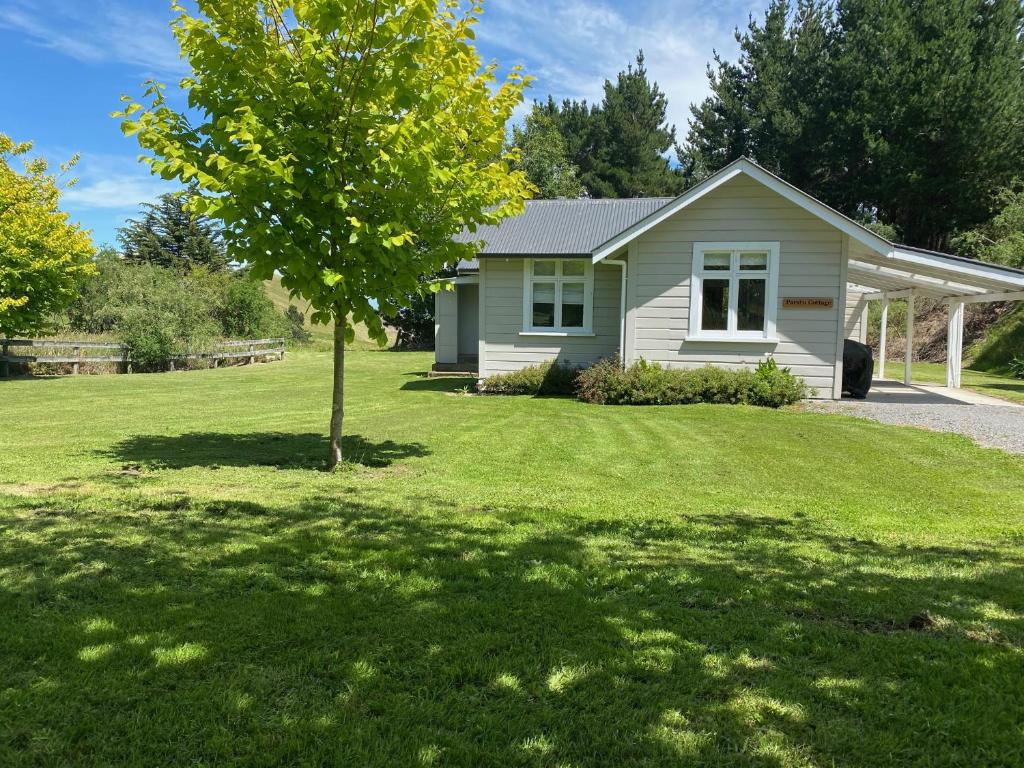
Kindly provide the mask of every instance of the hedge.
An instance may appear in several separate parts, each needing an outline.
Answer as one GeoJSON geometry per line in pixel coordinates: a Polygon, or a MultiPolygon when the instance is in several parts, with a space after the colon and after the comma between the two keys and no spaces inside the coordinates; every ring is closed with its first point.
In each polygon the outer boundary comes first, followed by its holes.
{"type": "Polygon", "coordinates": [[[729,370],[712,366],[695,369],[672,369],[642,360],[623,370],[617,358],[609,358],[582,370],[555,362],[549,362],[508,373],[491,376],[482,383],[481,392],[488,394],[574,395],[584,402],[615,405],[668,405],[701,403],[724,404],[746,404],[775,408],[797,402],[808,395],[806,384],[787,369],[778,367],[772,358],[760,363],[755,370],[729,370]]]}

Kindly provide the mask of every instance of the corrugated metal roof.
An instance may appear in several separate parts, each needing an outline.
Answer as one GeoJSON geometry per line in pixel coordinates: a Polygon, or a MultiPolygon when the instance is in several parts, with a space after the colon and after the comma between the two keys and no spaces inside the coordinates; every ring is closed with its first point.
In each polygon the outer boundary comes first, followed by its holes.
{"type": "Polygon", "coordinates": [[[493,226],[481,226],[475,233],[465,232],[455,238],[460,242],[484,242],[478,254],[488,256],[522,256],[545,255],[578,256],[589,255],[595,248],[665,205],[675,198],[636,198],[632,199],[600,199],[544,200],[526,201],[524,213],[493,226]]]}

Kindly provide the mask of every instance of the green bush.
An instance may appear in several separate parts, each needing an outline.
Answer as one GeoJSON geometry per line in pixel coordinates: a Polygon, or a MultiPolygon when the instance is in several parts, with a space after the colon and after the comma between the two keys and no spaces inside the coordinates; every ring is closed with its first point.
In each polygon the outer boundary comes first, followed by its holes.
{"type": "Polygon", "coordinates": [[[553,360],[512,372],[492,375],[483,382],[480,391],[485,394],[512,395],[571,396],[574,392],[574,382],[579,369],[553,360]]]}
{"type": "Polygon", "coordinates": [[[580,399],[590,403],[625,405],[665,405],[703,403],[724,404],[748,404],[769,407],[778,407],[796,402],[807,395],[806,385],[787,369],[779,369],[772,359],[760,364],[756,370],[728,370],[711,366],[689,370],[665,368],[658,364],[641,360],[624,370],[615,358],[602,361],[580,372],[576,381],[577,394],[580,399]]]}
{"type": "Polygon", "coordinates": [[[244,339],[290,337],[292,333],[288,319],[276,309],[266,293],[262,283],[242,276],[229,279],[218,314],[224,335],[231,338],[244,339]]]}
{"type": "Polygon", "coordinates": [[[172,357],[210,352],[220,338],[297,338],[292,321],[276,309],[261,284],[241,272],[213,271],[199,266],[184,273],[150,263],[133,264],[124,261],[114,252],[107,250],[98,257],[99,276],[84,287],[80,297],[69,310],[66,324],[69,331],[93,334],[112,334],[128,347],[135,367],[141,370],[160,370],[166,368],[172,357]]]}
{"type": "Polygon", "coordinates": [[[1020,379],[1024,379],[1024,358],[1020,357],[1013,357],[1008,365],[1009,371],[1014,378],[1020,379]]]}

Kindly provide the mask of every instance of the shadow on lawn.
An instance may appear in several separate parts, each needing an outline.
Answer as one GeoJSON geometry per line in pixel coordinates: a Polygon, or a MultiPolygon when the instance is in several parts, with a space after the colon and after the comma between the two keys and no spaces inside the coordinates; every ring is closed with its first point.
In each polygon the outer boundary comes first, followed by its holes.
{"type": "Polygon", "coordinates": [[[0,609],[9,619],[0,662],[7,692],[0,705],[0,760],[5,765],[71,761],[106,764],[129,754],[141,764],[591,765],[782,764],[1014,764],[1024,758],[1021,654],[1024,562],[1012,549],[903,547],[830,535],[798,519],[719,514],[670,520],[593,520],[527,512],[467,511],[426,498],[409,510],[318,497],[296,506],[127,499],[112,528],[87,513],[51,510],[43,500],[19,500],[18,535],[0,545],[0,609]]]}
{"type": "MultiPolygon", "coordinates": [[[[235,434],[229,433],[196,433],[179,435],[139,435],[128,438],[103,452],[105,456],[127,463],[157,468],[176,469],[199,466],[266,466],[316,468],[325,465],[330,443],[325,435],[308,433],[297,434],[272,432],[235,434]]],[[[346,435],[343,439],[343,453],[345,461],[370,467],[386,467],[401,459],[426,456],[430,451],[420,443],[372,442],[358,435],[346,435]]]]}
{"type": "Polygon", "coordinates": [[[471,377],[430,377],[425,374],[414,374],[417,378],[406,381],[400,388],[404,391],[415,391],[446,392],[453,393],[465,391],[475,391],[476,379],[471,377]]]}

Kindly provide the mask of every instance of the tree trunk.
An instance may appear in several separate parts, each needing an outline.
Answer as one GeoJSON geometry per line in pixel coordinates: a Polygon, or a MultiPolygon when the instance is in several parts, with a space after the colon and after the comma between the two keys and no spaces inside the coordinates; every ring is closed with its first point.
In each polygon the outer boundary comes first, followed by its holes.
{"type": "Polygon", "coordinates": [[[343,316],[335,320],[334,341],[334,364],[332,410],[330,429],[330,455],[327,468],[334,470],[343,459],[342,443],[344,408],[344,365],[346,318],[343,316]]]}

